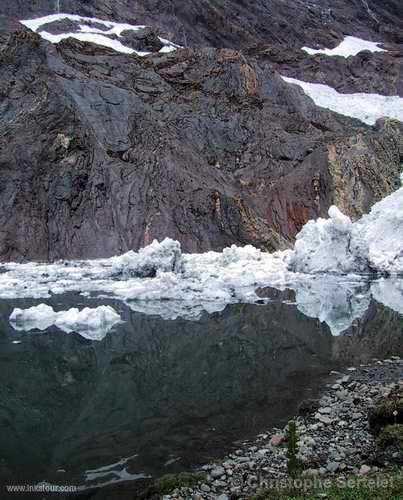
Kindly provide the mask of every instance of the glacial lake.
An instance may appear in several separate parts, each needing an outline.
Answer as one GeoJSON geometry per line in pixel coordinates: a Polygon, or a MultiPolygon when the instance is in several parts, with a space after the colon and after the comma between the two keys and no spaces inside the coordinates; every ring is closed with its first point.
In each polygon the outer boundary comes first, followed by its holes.
{"type": "MultiPolygon", "coordinates": [[[[403,354],[403,315],[371,297],[359,317],[346,320],[344,306],[327,304],[338,324],[352,324],[343,332],[334,336],[327,324],[302,312],[304,306],[296,303],[294,291],[266,289],[259,293],[266,299],[260,304],[229,304],[222,310],[209,314],[203,311],[197,319],[163,319],[159,316],[135,311],[119,300],[84,297],[76,293],[57,295],[45,300],[24,299],[0,301],[1,396],[0,401],[0,476],[2,484],[36,484],[42,481],[62,485],[79,485],[83,490],[77,497],[83,497],[95,488],[106,488],[106,498],[121,498],[142,488],[146,477],[181,471],[225,455],[241,441],[251,438],[273,425],[283,425],[296,411],[302,400],[316,395],[332,370],[390,356],[403,354]],[[87,306],[110,305],[121,315],[123,322],[117,325],[100,341],[91,341],[75,333],[67,334],[52,326],[45,331],[15,331],[8,318],[15,307],[26,308],[44,302],[59,310],[87,306]]],[[[37,498],[54,498],[49,494],[41,494],[37,498]]]]}

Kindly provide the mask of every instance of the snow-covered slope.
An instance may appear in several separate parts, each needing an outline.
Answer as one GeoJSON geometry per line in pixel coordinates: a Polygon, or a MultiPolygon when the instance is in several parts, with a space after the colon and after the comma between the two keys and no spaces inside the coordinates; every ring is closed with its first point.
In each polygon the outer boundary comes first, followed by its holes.
{"type": "Polygon", "coordinates": [[[369,125],[374,125],[377,120],[383,117],[388,117],[403,121],[403,98],[396,96],[385,96],[377,94],[356,93],[354,94],[343,94],[339,93],[334,89],[326,85],[301,81],[296,79],[282,76],[282,78],[288,83],[300,86],[308,96],[312,98],[316,105],[344,115],[356,118],[369,125]]]}
{"type": "Polygon", "coordinates": [[[314,49],[307,47],[302,47],[302,50],[311,55],[319,54],[323,54],[329,56],[339,56],[347,58],[347,57],[354,56],[361,52],[365,50],[372,52],[383,52],[386,50],[379,47],[380,43],[362,40],[362,39],[352,36],[346,36],[342,42],[339,45],[332,49],[314,49]]]}
{"type": "MultiPolygon", "coordinates": [[[[44,17],[19,21],[34,32],[38,32],[41,37],[53,43],[58,43],[64,39],[71,38],[86,42],[91,42],[95,44],[108,47],[118,52],[129,54],[136,54],[140,56],[146,56],[151,52],[137,51],[125,45],[117,38],[121,37],[123,32],[128,31],[138,31],[146,28],[146,26],[112,22],[96,18],[92,18],[69,14],[61,14],[49,15],[44,17]],[[78,31],[68,32],[53,34],[41,29],[43,26],[60,21],[66,20],[73,21],[79,23],[78,31]],[[101,29],[95,26],[102,26],[106,29],[101,29]]],[[[163,46],[159,52],[164,53],[170,52],[176,50],[179,46],[163,38],[158,37],[163,46]]]]}

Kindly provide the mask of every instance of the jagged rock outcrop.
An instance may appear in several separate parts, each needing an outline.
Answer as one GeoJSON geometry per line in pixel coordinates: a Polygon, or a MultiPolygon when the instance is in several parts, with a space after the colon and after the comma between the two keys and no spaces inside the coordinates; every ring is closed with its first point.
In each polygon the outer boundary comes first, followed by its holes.
{"type": "MultiPolygon", "coordinates": [[[[54,46],[20,25],[16,32],[15,21],[1,17],[0,140],[0,260],[79,258],[107,256],[146,245],[154,238],[172,237],[180,241],[185,252],[218,249],[231,244],[251,244],[269,250],[288,247],[307,219],[324,216],[333,202],[355,219],[398,186],[402,151],[400,122],[380,121],[375,128],[317,107],[299,88],[284,83],[276,70],[289,74],[300,69],[304,75],[314,75],[322,56],[294,56],[280,63],[285,43],[298,48],[304,43],[317,46],[339,41],[349,24],[342,23],[341,8],[346,2],[332,2],[332,21],[326,23],[315,6],[303,1],[302,14],[292,26],[282,27],[280,21],[296,7],[284,1],[266,31],[262,23],[277,5],[268,7],[267,2],[254,2],[254,10],[240,4],[231,11],[225,1],[220,9],[207,2],[204,11],[187,2],[122,2],[63,2],[61,9],[72,12],[153,25],[153,29],[128,34],[132,48],[156,52],[146,58],[123,54],[86,42],[68,39],[54,46]],[[185,45],[255,46],[243,52],[226,48],[185,48],[169,54],[159,54],[159,34],[185,45]],[[258,48],[264,39],[278,44],[275,51],[258,48]],[[237,30],[236,16],[240,13],[250,20],[237,30]],[[184,44],[174,26],[180,26],[188,41],[184,44]],[[220,12],[229,14],[224,23],[220,12]],[[173,14],[165,14],[169,5],[173,14]]],[[[350,6],[343,16],[351,14],[356,34],[369,37],[377,34],[394,47],[399,25],[399,4],[368,2],[380,23],[370,22],[357,5],[350,6]]],[[[22,17],[55,12],[55,2],[43,2],[34,7],[18,3],[1,7],[0,14],[22,17]]],[[[400,55],[386,73],[390,76],[364,89],[387,93],[399,92],[400,55]]],[[[342,91],[358,89],[366,73],[360,73],[347,86],[337,85],[342,91]]],[[[339,61],[334,72],[353,71],[352,63],[339,61]]],[[[335,85],[330,70],[324,73],[323,81],[335,85]]],[[[45,28],[55,33],[67,27],[54,24],[45,28]]],[[[396,56],[392,53],[371,54],[371,58],[396,56]]]]}

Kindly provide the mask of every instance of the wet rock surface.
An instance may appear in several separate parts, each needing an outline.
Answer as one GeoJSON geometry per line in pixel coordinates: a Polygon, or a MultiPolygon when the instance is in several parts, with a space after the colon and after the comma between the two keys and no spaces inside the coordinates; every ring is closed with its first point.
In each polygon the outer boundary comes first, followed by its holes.
{"type": "MultiPolygon", "coordinates": [[[[331,372],[335,378],[334,382],[329,384],[318,401],[318,410],[296,417],[299,451],[298,457],[302,461],[304,469],[301,475],[307,477],[347,477],[353,475],[365,476],[370,473],[389,470],[402,462],[402,451],[396,451],[393,447],[385,452],[371,433],[368,415],[386,398],[390,398],[393,393],[401,393],[403,385],[403,362],[398,356],[383,361],[375,360],[369,364],[350,368],[343,372],[331,372]]],[[[207,480],[196,489],[183,488],[163,497],[167,500],[181,498],[185,499],[200,498],[211,500],[216,500],[222,496],[239,499],[249,498],[259,490],[259,481],[268,481],[287,477],[286,445],[280,447],[277,442],[277,436],[286,434],[287,428],[282,429],[271,429],[257,437],[257,441],[245,443],[221,462],[205,466],[201,469],[207,473],[207,480]]]]}

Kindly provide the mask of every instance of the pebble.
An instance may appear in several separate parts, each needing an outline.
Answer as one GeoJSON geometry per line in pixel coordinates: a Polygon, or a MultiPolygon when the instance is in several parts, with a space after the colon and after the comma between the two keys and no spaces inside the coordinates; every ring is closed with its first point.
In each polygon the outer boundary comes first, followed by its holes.
{"type": "Polygon", "coordinates": [[[271,446],[276,447],[277,447],[284,443],[285,439],[285,435],[283,434],[274,434],[271,438],[269,443],[270,443],[271,446]]]}
{"type": "Polygon", "coordinates": [[[218,478],[224,475],[225,474],[225,470],[224,467],[220,466],[218,466],[213,469],[212,469],[210,473],[213,478],[218,478]]]}
{"type": "Polygon", "coordinates": [[[329,462],[326,467],[327,470],[332,473],[336,472],[339,468],[340,464],[339,462],[329,462]]]}
{"type": "MultiPolygon", "coordinates": [[[[340,378],[336,384],[326,386],[318,404],[320,405],[316,413],[302,413],[294,419],[297,425],[299,456],[308,468],[303,472],[304,476],[327,476],[332,475],[347,477],[354,473],[363,476],[377,470],[362,462],[369,460],[373,461],[377,450],[374,438],[368,431],[367,411],[382,394],[391,390],[403,383],[403,363],[391,357],[392,362],[367,364],[359,368],[346,369],[350,375],[337,374],[340,378]]],[[[220,463],[203,466],[202,470],[208,473],[207,479],[199,487],[179,489],[173,496],[166,496],[163,500],[177,500],[181,497],[187,500],[229,500],[229,498],[252,498],[259,488],[259,479],[287,479],[287,446],[282,446],[286,441],[287,425],[283,429],[275,428],[258,436],[254,442],[245,443],[220,463]]],[[[381,467],[393,467],[400,455],[392,450],[381,467]]]]}
{"type": "Polygon", "coordinates": [[[359,474],[362,475],[366,475],[370,472],[371,468],[371,467],[367,465],[363,465],[360,467],[359,474]]]}

